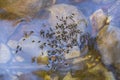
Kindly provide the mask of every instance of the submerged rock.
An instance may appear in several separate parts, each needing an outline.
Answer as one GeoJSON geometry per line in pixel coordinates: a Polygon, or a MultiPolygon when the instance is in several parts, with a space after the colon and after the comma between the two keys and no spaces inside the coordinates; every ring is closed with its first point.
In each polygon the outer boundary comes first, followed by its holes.
{"type": "Polygon", "coordinates": [[[87,21],[85,17],[80,10],[79,10],[74,6],[66,4],[56,4],[58,5],[54,5],[49,8],[50,14],[49,21],[52,27],[55,29],[55,27],[57,23],[60,24],[63,22],[61,21],[66,21],[65,25],[67,26],[67,25],[75,23],[76,25],[77,23],[77,26],[80,30],[84,32],[86,27],[87,27],[86,24],[87,26],[87,21]]]}
{"type": "MultiPolygon", "coordinates": [[[[120,52],[119,54],[120,50],[120,33],[119,35],[120,31],[120,28],[116,26],[109,25],[108,22],[110,23],[109,21],[109,17],[106,21],[106,17],[105,19],[101,19],[103,18],[98,15],[102,15],[105,16],[103,12],[98,14],[92,14],[95,16],[91,18],[94,19],[94,17],[98,17],[99,18],[94,21],[91,23],[95,23],[100,20],[104,23],[103,25],[102,23],[103,27],[102,25],[100,29],[99,26],[100,24],[99,24],[94,27],[98,30],[97,33],[97,41],[96,39],[97,43],[98,49],[99,50],[102,57],[102,60],[104,64],[108,66],[108,65],[112,65],[115,66],[116,64],[120,64],[120,60],[119,56],[120,58],[120,52]]],[[[115,69],[117,69],[116,67],[115,69]]]]}
{"type": "Polygon", "coordinates": [[[55,34],[58,38],[58,41],[60,37],[61,41],[61,44],[62,42],[63,46],[67,46],[68,44],[68,48],[71,47],[72,47],[71,50],[69,48],[69,52],[65,52],[65,57],[66,59],[71,58],[79,57],[80,55],[80,47],[79,45],[83,44],[80,41],[80,36],[84,34],[87,26],[87,21],[85,17],[82,13],[81,11],[80,11],[74,6],[66,4],[56,4],[58,5],[54,5],[49,8],[50,13],[49,22],[52,27],[52,28],[55,32],[55,34]],[[76,53],[76,55],[74,56],[69,56],[73,54],[76,53]],[[65,41],[64,39],[65,36],[65,41]],[[66,54],[69,53],[71,54],[66,54]],[[59,11],[60,10],[62,11],[59,11]]]}
{"type": "Polygon", "coordinates": [[[96,11],[90,16],[90,18],[92,26],[92,35],[93,37],[96,36],[99,31],[103,26],[104,28],[104,26],[106,23],[107,17],[103,11],[104,10],[100,9],[96,11]]]}
{"type": "Polygon", "coordinates": [[[0,7],[4,10],[3,13],[0,14],[3,16],[0,16],[2,18],[9,17],[6,19],[13,19],[11,18],[15,19],[22,18],[30,17],[34,17],[36,14],[37,13],[42,9],[42,8],[47,7],[55,3],[55,0],[29,0],[31,1],[27,0],[23,1],[25,0],[16,0],[18,1],[14,0],[3,0],[5,1],[0,1],[0,5],[2,5],[0,7]]]}
{"type": "Polygon", "coordinates": [[[77,78],[73,78],[70,72],[69,71],[63,79],[64,80],[77,80],[77,78]]]}

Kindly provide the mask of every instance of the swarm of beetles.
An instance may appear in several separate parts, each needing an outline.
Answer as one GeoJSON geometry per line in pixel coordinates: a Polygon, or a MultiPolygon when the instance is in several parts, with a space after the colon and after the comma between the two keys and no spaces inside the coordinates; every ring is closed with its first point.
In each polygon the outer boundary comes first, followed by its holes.
{"type": "MultiPolygon", "coordinates": [[[[61,63],[63,64],[65,60],[64,54],[69,54],[71,50],[73,47],[74,46],[78,46],[80,50],[85,46],[83,45],[87,45],[88,35],[83,35],[83,32],[79,29],[78,28],[78,24],[76,23],[75,22],[73,18],[75,14],[73,12],[70,16],[62,17],[56,16],[56,17],[60,22],[61,23],[56,23],[55,30],[53,29],[55,28],[50,27],[47,31],[43,29],[42,28],[39,32],[40,37],[46,39],[47,41],[40,45],[39,46],[39,47],[42,51],[45,47],[49,47],[48,51],[47,52],[49,59],[49,61],[48,68],[50,64],[55,70],[55,68],[57,66],[54,66],[60,63],[61,65],[61,63]],[[67,25],[67,20],[72,20],[72,23],[68,24],[67,25]]],[[[27,37],[34,33],[34,31],[32,31],[28,33],[25,33],[25,37],[27,37]]],[[[22,48],[23,47],[18,46],[17,47],[16,53],[20,50],[21,52],[22,48]]],[[[42,26],[43,28],[48,27],[45,24],[42,26]]],[[[42,43],[44,41],[39,40],[41,41],[38,41],[38,43],[42,43]]],[[[34,43],[35,41],[36,40],[31,41],[34,43]]],[[[66,62],[65,65],[67,64],[66,62]]],[[[44,55],[44,52],[43,53],[44,55]]]]}

